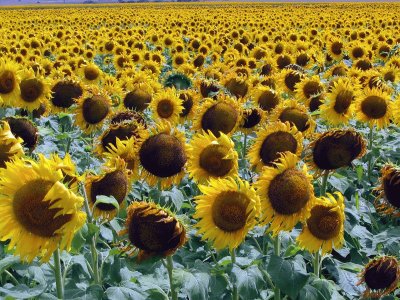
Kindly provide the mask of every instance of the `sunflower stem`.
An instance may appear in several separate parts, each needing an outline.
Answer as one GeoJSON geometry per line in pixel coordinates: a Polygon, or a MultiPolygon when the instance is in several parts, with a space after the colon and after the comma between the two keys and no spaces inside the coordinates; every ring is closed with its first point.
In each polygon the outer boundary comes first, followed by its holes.
{"type": "MultiPolygon", "coordinates": [[[[371,125],[368,137],[368,149],[371,153],[373,149],[373,143],[374,131],[374,127],[375,126],[371,125]]],[[[371,178],[372,168],[372,153],[369,154],[368,165],[368,170],[367,168],[368,173],[368,177],[369,181],[371,178]]]]}
{"type": "Polygon", "coordinates": [[[243,147],[242,151],[243,149],[242,155],[243,160],[246,156],[247,140],[247,135],[248,134],[244,133],[244,138],[243,147]]]}
{"type": "MultiPolygon", "coordinates": [[[[276,256],[280,256],[281,244],[281,242],[280,237],[278,232],[278,234],[274,240],[274,253],[276,256]]],[[[281,292],[279,288],[275,285],[274,290],[274,300],[280,300],[281,298],[281,292]]]]}
{"type": "Polygon", "coordinates": [[[96,284],[100,284],[100,280],[98,264],[98,253],[96,247],[96,235],[92,238],[91,242],[91,246],[90,244],[92,259],[93,269],[94,277],[93,275],[94,283],[96,284]]]}
{"type": "Polygon", "coordinates": [[[18,280],[7,270],[4,270],[4,272],[10,279],[15,286],[18,286],[19,284],[18,280]]]}
{"type": "Polygon", "coordinates": [[[328,177],[329,177],[329,172],[325,172],[323,176],[321,185],[320,196],[324,196],[326,193],[328,177]]]}
{"type": "Polygon", "coordinates": [[[374,126],[372,125],[371,124],[370,129],[368,137],[368,150],[370,150],[371,152],[373,145],[373,144],[374,126]]]}
{"type": "Polygon", "coordinates": [[[318,278],[320,277],[320,252],[319,250],[315,253],[314,258],[313,267],[315,276],[318,278]]]}
{"type": "Polygon", "coordinates": [[[166,257],[167,262],[167,267],[169,279],[170,283],[171,297],[172,300],[176,300],[178,299],[178,295],[176,289],[175,291],[175,287],[173,283],[173,262],[172,255],[170,255],[166,257]]]}
{"type": "Polygon", "coordinates": [[[59,299],[64,299],[64,288],[62,280],[61,262],[60,257],[60,250],[58,249],[53,253],[54,261],[56,285],[57,297],[59,299]]]}
{"type": "MultiPolygon", "coordinates": [[[[232,300],[239,300],[238,288],[237,287],[236,282],[232,282],[232,300]]],[[[236,263],[236,250],[235,248],[230,251],[231,257],[232,265],[236,263]]]]}
{"type": "MultiPolygon", "coordinates": [[[[95,283],[96,284],[100,284],[101,280],[98,265],[98,254],[96,246],[96,235],[92,238],[90,247],[91,251],[92,260],[93,268],[93,279],[95,283]]],[[[86,193],[86,189],[83,185],[82,188],[84,199],[84,205],[87,216],[88,225],[89,224],[93,224],[93,216],[89,206],[88,198],[86,193]]]]}

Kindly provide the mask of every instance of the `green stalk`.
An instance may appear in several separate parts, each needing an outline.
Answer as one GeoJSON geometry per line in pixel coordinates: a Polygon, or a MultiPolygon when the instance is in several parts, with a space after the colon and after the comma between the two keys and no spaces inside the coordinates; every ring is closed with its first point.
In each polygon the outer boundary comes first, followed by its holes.
{"type": "MultiPolygon", "coordinates": [[[[238,288],[237,287],[236,283],[233,282],[232,285],[232,300],[239,300],[238,288]]],[[[233,249],[230,251],[232,264],[235,264],[236,262],[236,253],[235,249],[233,249]]]]}
{"type": "Polygon", "coordinates": [[[4,270],[4,272],[10,279],[15,286],[18,286],[19,284],[18,280],[7,270],[4,270]]]}
{"type": "MultiPolygon", "coordinates": [[[[280,256],[281,244],[279,233],[278,234],[275,238],[274,243],[274,253],[275,255],[280,256]]],[[[281,298],[281,293],[280,289],[276,286],[275,285],[274,292],[274,300],[280,300],[281,298]]]]}
{"type": "Polygon", "coordinates": [[[324,172],[321,185],[320,196],[325,196],[327,187],[327,183],[329,175],[329,172],[327,171],[325,172],[324,172]]]}
{"type": "Polygon", "coordinates": [[[93,267],[94,279],[95,284],[100,284],[100,277],[98,263],[98,253],[96,247],[96,233],[95,236],[92,237],[90,248],[91,250],[93,267]]]}
{"type": "Polygon", "coordinates": [[[315,254],[314,256],[313,267],[315,276],[318,278],[320,277],[320,253],[319,248],[318,250],[315,254]]]}
{"type": "Polygon", "coordinates": [[[57,297],[59,299],[64,299],[64,286],[62,280],[61,262],[60,259],[60,250],[58,249],[53,253],[54,261],[54,267],[56,283],[57,297]]]}
{"type": "MultiPolygon", "coordinates": [[[[93,279],[95,283],[96,284],[100,284],[101,280],[98,265],[98,254],[96,246],[96,235],[92,238],[90,247],[91,251],[92,260],[93,268],[93,279]]],[[[83,185],[82,190],[83,190],[84,202],[85,212],[86,210],[88,224],[93,224],[93,218],[89,205],[85,188],[83,185]]]]}
{"type": "Polygon", "coordinates": [[[243,147],[242,158],[245,158],[246,156],[247,140],[247,135],[248,134],[244,133],[244,138],[243,147]]]}
{"type": "MultiPolygon", "coordinates": [[[[368,137],[368,149],[371,153],[373,149],[373,147],[374,127],[375,126],[371,125],[368,137]]],[[[372,155],[370,152],[368,162],[368,167],[367,169],[368,173],[367,173],[369,181],[371,179],[372,167],[372,155]]]]}
{"type": "Polygon", "coordinates": [[[171,295],[171,299],[173,300],[177,300],[178,298],[177,292],[173,283],[173,262],[172,255],[168,255],[166,259],[167,261],[167,267],[170,284],[171,295]]]}
{"type": "Polygon", "coordinates": [[[371,150],[372,150],[373,145],[373,141],[374,131],[373,133],[374,126],[372,125],[371,124],[369,133],[368,138],[368,149],[371,150]]]}

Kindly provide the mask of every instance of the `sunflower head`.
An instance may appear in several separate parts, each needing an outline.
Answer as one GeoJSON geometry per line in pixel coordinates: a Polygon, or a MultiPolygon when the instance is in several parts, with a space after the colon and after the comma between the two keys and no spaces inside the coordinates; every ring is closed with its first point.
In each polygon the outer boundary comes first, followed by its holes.
{"type": "Polygon", "coordinates": [[[152,99],[152,95],[153,91],[151,87],[147,84],[138,84],[133,88],[129,91],[126,94],[123,100],[123,105],[124,103],[125,108],[141,112],[145,110],[149,105],[152,99]]]}
{"type": "Polygon", "coordinates": [[[89,133],[100,128],[111,111],[111,104],[112,106],[111,98],[104,91],[100,91],[96,86],[91,86],[93,87],[88,88],[85,92],[77,101],[78,104],[76,110],[76,122],[81,128],[85,133],[89,133]]]}
{"type": "Polygon", "coordinates": [[[129,192],[130,184],[129,175],[126,169],[126,164],[124,160],[121,159],[110,168],[106,167],[102,174],[96,176],[94,175],[88,175],[85,180],[85,187],[88,198],[89,204],[92,207],[94,216],[108,219],[112,219],[117,213],[117,209],[114,205],[107,203],[96,203],[97,197],[101,195],[114,197],[120,206],[129,192]]]}
{"type": "Polygon", "coordinates": [[[366,88],[356,101],[356,116],[359,121],[369,123],[369,125],[377,125],[378,129],[384,127],[388,125],[392,116],[392,104],[390,96],[388,93],[376,88],[370,89],[366,88]]]}
{"type": "Polygon", "coordinates": [[[8,117],[4,119],[9,123],[10,129],[14,136],[23,140],[23,145],[32,150],[36,147],[38,140],[38,130],[34,123],[30,121],[30,120],[26,118],[16,117],[8,117]]]}
{"type": "Polygon", "coordinates": [[[335,125],[342,123],[347,123],[352,116],[353,112],[354,102],[358,93],[357,89],[357,85],[355,85],[348,79],[344,79],[340,78],[337,80],[333,81],[333,85],[327,95],[327,98],[324,104],[322,104],[320,109],[322,117],[327,120],[328,123],[335,125]]]}
{"type": "Polygon", "coordinates": [[[164,257],[171,255],[179,248],[183,246],[187,240],[186,235],[186,230],[183,224],[169,211],[160,207],[154,203],[148,202],[141,202],[135,201],[130,204],[127,210],[127,216],[124,233],[128,234],[129,241],[131,245],[139,250],[137,258],[139,262],[151,257],[157,256],[164,257]]]}
{"type": "Polygon", "coordinates": [[[145,139],[141,145],[139,151],[139,156],[140,162],[143,168],[142,173],[150,185],[155,185],[159,180],[162,187],[167,187],[174,183],[178,183],[182,178],[184,174],[184,168],[186,164],[187,158],[185,142],[183,134],[177,130],[172,128],[168,125],[159,125],[150,136],[145,139]]]}
{"type": "Polygon", "coordinates": [[[264,166],[272,166],[280,157],[282,153],[288,151],[297,155],[300,156],[303,148],[303,138],[301,133],[294,126],[290,126],[289,123],[283,123],[279,121],[269,124],[268,126],[264,127],[257,132],[257,137],[254,144],[251,147],[249,151],[248,158],[251,164],[259,170],[264,166]]]}
{"type": "Polygon", "coordinates": [[[83,89],[80,83],[69,79],[67,80],[61,80],[56,82],[53,86],[51,90],[52,94],[51,99],[51,103],[53,107],[57,110],[62,110],[68,108],[74,104],[75,104],[76,100],[81,97],[83,93],[83,89]]]}
{"type": "Polygon", "coordinates": [[[399,263],[395,257],[389,256],[384,256],[375,258],[368,263],[360,274],[360,280],[358,284],[364,283],[366,285],[366,289],[363,294],[363,298],[380,298],[384,296],[389,294],[396,289],[398,284],[400,281],[400,267],[399,263]]]}
{"type": "Polygon", "coordinates": [[[136,122],[140,124],[145,128],[147,127],[147,126],[144,114],[136,111],[128,110],[123,110],[115,113],[111,116],[110,123],[114,125],[123,124],[121,123],[130,122],[136,122]]]}
{"type": "Polygon", "coordinates": [[[126,140],[132,137],[134,137],[137,143],[140,143],[146,134],[144,127],[139,123],[135,121],[127,121],[117,124],[111,124],[109,128],[103,132],[99,139],[99,143],[97,149],[96,149],[99,154],[103,154],[103,153],[108,151],[108,147],[112,144],[112,145],[116,146],[117,139],[122,140],[126,140]]]}
{"type": "Polygon", "coordinates": [[[196,212],[194,217],[201,220],[197,223],[198,233],[203,235],[202,239],[211,241],[217,250],[226,248],[233,249],[239,246],[244,239],[246,235],[257,223],[256,219],[259,215],[260,207],[259,199],[254,189],[250,186],[248,182],[230,177],[226,179],[211,179],[208,186],[204,185],[199,186],[202,195],[196,197],[196,212]]]}
{"type": "Polygon", "coordinates": [[[382,213],[396,216],[400,216],[400,170],[395,166],[391,164],[386,164],[381,168],[380,186],[376,189],[379,193],[378,197],[376,198],[375,205],[378,211],[382,213]]]}
{"type": "Polygon", "coordinates": [[[225,98],[221,98],[217,101],[208,98],[202,105],[199,112],[197,120],[197,129],[202,129],[205,131],[210,130],[214,135],[218,137],[221,132],[225,134],[232,134],[238,125],[239,123],[241,113],[240,108],[235,100],[226,96],[225,98]]]}
{"type": "Polygon", "coordinates": [[[164,85],[165,87],[174,88],[177,90],[185,90],[190,88],[192,84],[192,83],[189,77],[183,74],[177,73],[172,73],[174,74],[170,74],[166,79],[164,85]]]}
{"type": "Polygon", "coordinates": [[[251,93],[254,101],[256,105],[257,105],[262,109],[267,112],[271,112],[281,101],[279,94],[274,90],[272,88],[260,85],[253,89],[251,93]]]}
{"type": "Polygon", "coordinates": [[[352,129],[333,129],[319,135],[314,141],[309,144],[310,153],[307,155],[306,160],[314,170],[326,171],[333,170],[350,165],[352,161],[363,156],[366,152],[366,143],[362,135],[352,129]]]}
{"type": "Polygon", "coordinates": [[[223,84],[228,91],[229,91],[229,93],[237,98],[241,98],[245,97],[249,89],[249,86],[247,82],[247,76],[238,75],[236,72],[228,74],[225,78],[224,76],[223,84]]]}
{"type": "Polygon", "coordinates": [[[179,116],[183,109],[182,102],[178,97],[176,93],[175,89],[169,88],[155,95],[150,105],[150,107],[153,113],[153,117],[155,121],[159,123],[163,123],[168,122],[172,124],[176,124],[179,120],[179,116]]]}
{"type": "Polygon", "coordinates": [[[345,218],[344,209],[344,200],[343,195],[339,192],[335,192],[336,198],[332,195],[328,194],[324,197],[317,198],[315,203],[310,212],[310,216],[307,220],[300,235],[298,236],[297,240],[300,245],[301,246],[311,252],[318,252],[322,247],[322,253],[332,252],[331,251],[334,246],[337,249],[343,245],[344,241],[344,222],[345,218]]]}
{"type": "Polygon", "coordinates": [[[17,64],[13,62],[3,61],[5,60],[0,60],[0,97],[6,105],[10,105],[14,99],[18,97],[19,89],[19,85],[20,79],[18,75],[19,68],[17,64]]]}
{"type": "Polygon", "coordinates": [[[271,121],[280,121],[283,123],[288,122],[293,125],[301,132],[305,135],[309,135],[313,133],[315,129],[316,124],[309,114],[307,109],[304,105],[300,104],[295,100],[286,100],[279,105],[272,111],[271,116],[271,121]]]}
{"type": "Polygon", "coordinates": [[[13,134],[11,130],[10,126],[8,122],[2,121],[0,124],[0,168],[6,168],[6,162],[10,161],[15,158],[21,157],[24,153],[21,143],[24,141],[20,138],[16,138],[13,134]]]}
{"type": "Polygon", "coordinates": [[[194,136],[188,148],[188,168],[190,177],[193,177],[196,182],[205,182],[211,178],[225,178],[225,177],[237,175],[238,167],[238,155],[234,148],[234,143],[229,137],[222,133],[217,139],[210,131],[207,133],[200,133],[194,136]]]}
{"type": "Polygon", "coordinates": [[[244,110],[242,116],[242,118],[239,129],[244,132],[247,133],[251,133],[255,131],[257,127],[258,127],[262,124],[265,119],[265,115],[263,110],[260,108],[250,108],[244,110]]]}
{"type": "Polygon", "coordinates": [[[19,158],[7,163],[7,168],[1,170],[0,183],[2,205],[0,209],[1,214],[6,218],[0,230],[1,241],[10,240],[9,248],[14,250],[15,255],[20,255],[21,259],[30,262],[38,255],[43,263],[48,261],[51,255],[57,248],[69,250],[74,234],[85,222],[86,214],[80,211],[83,203],[83,198],[77,196],[63,184],[59,181],[63,178],[61,170],[55,169],[53,161],[40,156],[39,162],[24,160],[19,158]]]}
{"type": "Polygon", "coordinates": [[[259,179],[256,184],[258,194],[260,195],[263,215],[261,219],[263,224],[271,223],[269,229],[274,235],[278,234],[281,230],[290,230],[300,221],[305,221],[310,215],[310,210],[313,205],[315,200],[313,187],[311,183],[312,176],[308,174],[307,169],[305,164],[301,169],[296,166],[299,159],[296,155],[290,152],[285,152],[275,164],[275,166],[267,167],[263,168],[262,172],[259,179]]]}

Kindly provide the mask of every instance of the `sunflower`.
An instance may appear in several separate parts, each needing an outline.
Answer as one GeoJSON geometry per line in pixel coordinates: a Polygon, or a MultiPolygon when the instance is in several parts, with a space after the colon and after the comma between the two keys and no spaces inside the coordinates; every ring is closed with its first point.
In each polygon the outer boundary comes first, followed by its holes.
{"type": "Polygon", "coordinates": [[[11,131],[10,127],[8,122],[2,121],[0,123],[0,168],[5,168],[7,162],[18,157],[23,156],[24,152],[21,144],[23,140],[20,138],[16,138],[11,131]]]}
{"type": "Polygon", "coordinates": [[[116,164],[117,160],[122,159],[125,161],[127,170],[128,170],[130,180],[137,178],[138,174],[139,163],[138,156],[138,146],[136,141],[134,137],[130,137],[129,139],[121,141],[117,136],[115,145],[111,143],[107,145],[108,151],[104,153],[104,157],[107,159],[106,166],[111,167],[116,164]]]}
{"type": "Polygon", "coordinates": [[[210,130],[217,138],[221,132],[228,135],[233,134],[239,124],[240,119],[241,115],[241,111],[240,107],[237,102],[233,99],[229,97],[225,96],[220,96],[217,101],[210,98],[206,98],[200,107],[197,113],[197,117],[194,123],[194,129],[197,130],[203,129],[205,131],[210,130]]]}
{"type": "Polygon", "coordinates": [[[196,196],[196,211],[193,218],[200,219],[196,226],[198,229],[198,234],[203,234],[202,239],[211,241],[217,250],[221,250],[225,248],[234,249],[238,247],[245,238],[246,234],[257,224],[257,218],[260,212],[260,201],[255,191],[247,181],[243,181],[239,178],[235,179],[229,177],[225,179],[211,179],[208,185],[198,185],[202,195],[196,196]]]}
{"type": "Polygon", "coordinates": [[[300,247],[304,248],[313,253],[318,251],[322,247],[322,254],[331,252],[333,247],[337,249],[341,248],[344,243],[344,224],[345,218],[344,207],[344,200],[343,195],[339,192],[335,193],[337,199],[332,195],[328,193],[326,197],[316,198],[315,204],[311,209],[310,216],[305,223],[301,233],[297,238],[297,241],[300,247]]]}
{"type": "Polygon", "coordinates": [[[279,75],[278,82],[280,87],[285,91],[289,93],[291,93],[295,92],[295,87],[297,83],[302,82],[300,81],[304,78],[304,74],[300,71],[286,68],[280,72],[279,75]]]}
{"type": "Polygon", "coordinates": [[[344,50],[344,44],[342,40],[337,38],[334,38],[330,40],[327,45],[327,53],[333,58],[337,61],[339,61],[343,58],[344,50]]]}
{"type": "Polygon", "coordinates": [[[102,77],[102,72],[101,70],[96,64],[92,63],[86,63],[88,64],[82,66],[79,70],[79,73],[82,80],[85,84],[90,84],[97,85],[100,81],[102,77]]]}
{"type": "Polygon", "coordinates": [[[69,251],[75,232],[85,223],[86,214],[80,211],[84,199],[76,195],[64,186],[60,181],[63,177],[61,170],[55,170],[53,164],[42,156],[38,162],[28,161],[18,158],[11,162],[6,163],[7,167],[1,170],[0,181],[0,212],[3,218],[0,228],[0,237],[2,241],[10,240],[8,248],[13,250],[15,255],[19,255],[23,261],[31,262],[36,256],[40,257],[42,262],[47,262],[52,254],[57,248],[69,251]]]}
{"type": "Polygon", "coordinates": [[[55,82],[51,89],[51,93],[52,93],[50,101],[52,111],[59,112],[63,111],[75,104],[77,99],[81,97],[83,93],[83,88],[81,84],[77,81],[71,78],[72,79],[62,79],[55,82]]]}
{"type": "Polygon", "coordinates": [[[339,63],[333,65],[325,72],[324,77],[325,78],[338,77],[345,77],[347,74],[349,69],[347,65],[342,62],[339,63]]]}
{"type": "Polygon", "coordinates": [[[112,101],[108,94],[103,91],[100,91],[98,87],[94,86],[89,86],[85,91],[81,97],[77,101],[77,106],[75,111],[76,115],[75,123],[87,134],[88,134],[101,128],[104,122],[111,111],[112,101]]]}
{"type": "Polygon", "coordinates": [[[117,139],[122,141],[127,140],[133,136],[136,142],[136,143],[140,143],[145,138],[147,134],[145,129],[143,125],[135,120],[127,120],[129,121],[124,121],[120,123],[114,124],[110,124],[109,128],[104,131],[99,138],[98,144],[95,151],[101,155],[109,151],[111,143],[116,148],[117,139]]]}
{"type": "Polygon", "coordinates": [[[387,66],[384,67],[380,69],[379,70],[379,71],[381,75],[386,82],[396,83],[400,81],[400,69],[398,68],[387,66]]]}
{"type": "Polygon", "coordinates": [[[342,124],[346,124],[351,118],[353,114],[354,108],[354,102],[358,94],[358,86],[353,83],[352,81],[347,78],[340,78],[334,82],[333,86],[327,94],[325,102],[320,106],[321,116],[324,119],[330,124],[335,125],[342,124]]]}
{"type": "Polygon", "coordinates": [[[137,84],[128,84],[126,88],[127,92],[123,99],[123,104],[125,108],[141,112],[145,110],[148,107],[152,100],[152,95],[154,91],[150,84],[144,83],[139,83],[137,84]]]}
{"type": "Polygon", "coordinates": [[[352,129],[333,129],[320,134],[308,145],[306,158],[307,164],[313,169],[318,172],[335,170],[342,167],[350,166],[353,160],[360,158],[366,154],[366,142],[362,135],[352,129]]]}
{"type": "Polygon", "coordinates": [[[20,78],[18,74],[19,68],[17,64],[11,61],[6,61],[2,59],[0,61],[0,100],[6,105],[10,105],[13,103],[14,99],[18,99],[19,93],[20,93],[19,88],[20,78]]]}
{"type": "Polygon", "coordinates": [[[266,119],[266,114],[261,108],[257,107],[258,108],[252,108],[244,109],[242,115],[241,121],[239,127],[238,127],[240,131],[246,134],[250,134],[256,131],[259,127],[263,125],[266,119]]]}
{"type": "Polygon", "coordinates": [[[130,244],[123,249],[129,254],[136,248],[138,252],[137,260],[140,262],[152,257],[166,257],[174,254],[178,248],[182,247],[187,241],[185,225],[168,209],[163,208],[152,202],[140,202],[136,201],[131,203],[127,209],[127,218],[125,224],[125,228],[120,233],[120,235],[127,234],[130,244]]]}
{"type": "Polygon", "coordinates": [[[314,190],[312,184],[312,176],[308,174],[305,163],[301,169],[296,166],[299,160],[298,156],[290,152],[284,152],[274,166],[268,166],[263,168],[260,176],[256,184],[257,193],[260,195],[262,216],[260,220],[261,224],[266,224],[271,223],[269,229],[275,237],[281,230],[290,231],[299,221],[304,222],[310,217],[310,211],[313,206],[315,201],[314,190]]]}
{"type": "Polygon", "coordinates": [[[179,94],[179,98],[183,107],[183,108],[179,116],[180,116],[182,122],[185,119],[191,119],[195,116],[194,115],[198,108],[199,98],[199,96],[197,92],[193,90],[189,89],[189,90],[180,91],[179,94]]]}
{"type": "Polygon", "coordinates": [[[400,96],[399,94],[393,103],[393,110],[392,117],[393,115],[393,120],[398,126],[400,123],[400,96]]]}
{"type": "Polygon", "coordinates": [[[4,119],[9,125],[11,131],[13,135],[17,138],[21,138],[23,141],[23,146],[27,147],[31,152],[36,147],[38,140],[38,130],[36,126],[33,122],[26,118],[20,117],[8,117],[4,119]]]}
{"type": "Polygon", "coordinates": [[[49,81],[45,79],[38,75],[35,75],[35,72],[31,69],[18,72],[21,80],[19,85],[20,87],[20,92],[19,97],[15,99],[15,104],[20,107],[32,111],[35,109],[39,108],[42,103],[46,103],[50,99],[51,93],[49,81]]]}
{"type": "Polygon", "coordinates": [[[395,166],[391,164],[386,164],[381,168],[380,186],[375,189],[379,193],[375,201],[375,206],[380,213],[396,216],[396,217],[400,216],[400,199],[399,195],[400,187],[400,170],[395,166]]]}
{"type": "MultiPolygon", "coordinates": [[[[56,170],[61,170],[63,177],[61,181],[70,189],[75,193],[77,193],[79,189],[79,184],[84,178],[84,176],[80,176],[77,172],[77,168],[71,157],[69,153],[66,153],[64,158],[60,158],[57,154],[52,154],[49,159],[49,163],[53,163],[53,168],[56,170]]],[[[42,154],[39,154],[40,158],[42,154]]]]}
{"type": "Polygon", "coordinates": [[[141,144],[139,151],[139,157],[142,168],[141,175],[147,181],[149,185],[154,186],[158,183],[161,185],[161,188],[166,188],[174,184],[178,184],[185,174],[184,169],[187,159],[185,140],[184,135],[178,130],[173,128],[167,123],[165,124],[159,124],[147,138],[141,144]]]}
{"type": "Polygon", "coordinates": [[[89,204],[93,212],[94,217],[110,220],[116,216],[118,210],[114,205],[107,203],[96,203],[97,197],[101,195],[114,197],[117,202],[121,206],[129,191],[130,187],[129,173],[128,172],[124,160],[120,159],[111,166],[105,166],[104,169],[100,175],[94,175],[90,174],[85,177],[85,188],[89,204]]]}
{"type": "Polygon", "coordinates": [[[254,103],[258,106],[265,111],[269,113],[270,112],[281,102],[281,99],[279,95],[276,91],[269,87],[268,86],[258,85],[251,91],[251,95],[254,103]]]}
{"type": "Polygon", "coordinates": [[[324,87],[320,81],[319,76],[315,75],[311,77],[307,77],[303,79],[295,85],[295,93],[296,99],[303,103],[308,105],[308,104],[313,98],[320,97],[324,91],[324,87]]]}
{"type": "Polygon", "coordinates": [[[393,105],[389,94],[379,89],[374,88],[372,89],[366,88],[361,95],[360,94],[355,103],[356,117],[360,122],[368,122],[371,127],[375,125],[379,128],[386,127],[389,123],[392,116],[392,107],[393,105]]]}
{"type": "Polygon", "coordinates": [[[257,136],[254,143],[250,148],[247,157],[253,167],[256,167],[257,171],[261,171],[262,167],[267,166],[272,166],[280,157],[282,153],[288,151],[295,154],[300,157],[303,147],[303,135],[297,130],[295,126],[290,126],[289,123],[283,123],[278,121],[269,124],[257,132],[257,136]]]}
{"type": "Polygon", "coordinates": [[[205,79],[199,79],[195,81],[195,84],[200,92],[200,93],[203,98],[212,97],[213,97],[219,92],[220,88],[219,83],[217,80],[213,79],[209,79],[203,78],[205,79]]]}
{"type": "Polygon", "coordinates": [[[359,274],[360,280],[357,285],[364,283],[366,285],[366,289],[363,294],[363,298],[380,298],[384,296],[389,294],[396,289],[400,281],[400,265],[398,261],[395,257],[389,256],[384,256],[380,257],[377,257],[373,259],[364,267],[363,271],[359,274]]]}
{"type": "Polygon", "coordinates": [[[311,117],[308,113],[307,109],[304,105],[300,104],[295,100],[286,100],[277,106],[271,113],[270,122],[280,121],[284,123],[288,122],[293,125],[305,136],[309,136],[314,132],[316,125],[315,121],[311,117]]]}
{"type": "Polygon", "coordinates": [[[152,110],[153,119],[158,123],[169,123],[173,125],[178,124],[179,116],[183,109],[182,102],[178,97],[174,88],[168,88],[156,94],[152,100],[150,105],[150,109],[152,110]]]}
{"type": "Polygon", "coordinates": [[[238,155],[235,150],[233,141],[222,132],[218,138],[213,135],[209,130],[208,133],[199,133],[193,137],[188,147],[188,168],[189,176],[197,182],[203,183],[212,178],[225,178],[229,176],[234,176],[238,174],[238,155]]]}

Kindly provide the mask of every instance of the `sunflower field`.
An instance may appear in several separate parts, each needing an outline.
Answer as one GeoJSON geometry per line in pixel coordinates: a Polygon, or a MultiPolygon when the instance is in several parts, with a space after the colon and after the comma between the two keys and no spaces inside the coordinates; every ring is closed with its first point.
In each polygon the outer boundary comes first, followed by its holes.
{"type": "Polygon", "coordinates": [[[136,4],[0,7],[0,299],[135,299],[173,300],[230,299],[318,300],[341,299],[400,299],[400,3],[357,4],[285,3],[199,3],[186,4],[149,3],[136,4]]]}

